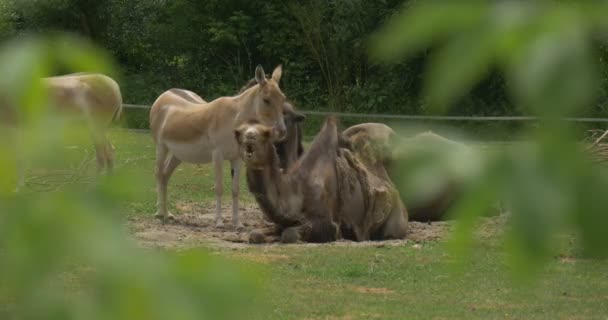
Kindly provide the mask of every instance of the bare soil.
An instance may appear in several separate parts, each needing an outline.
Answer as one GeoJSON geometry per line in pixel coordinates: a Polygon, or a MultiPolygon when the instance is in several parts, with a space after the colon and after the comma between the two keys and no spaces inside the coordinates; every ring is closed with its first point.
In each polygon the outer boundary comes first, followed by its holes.
{"type": "MultiPolygon", "coordinates": [[[[179,213],[174,220],[162,221],[153,217],[153,213],[148,216],[137,216],[129,218],[128,225],[131,233],[141,246],[176,249],[186,248],[204,245],[213,247],[230,248],[238,249],[253,246],[248,243],[248,236],[252,230],[264,227],[268,224],[263,220],[261,212],[256,204],[241,204],[240,213],[241,220],[245,227],[244,230],[238,231],[232,226],[230,205],[224,206],[222,214],[225,226],[217,229],[214,224],[215,209],[211,207],[205,207],[199,204],[182,202],[175,205],[179,213]]],[[[343,240],[323,245],[344,246],[389,246],[402,245],[407,242],[420,243],[430,241],[438,241],[444,239],[452,228],[452,222],[435,222],[429,223],[409,222],[409,234],[407,239],[401,240],[376,241],[370,242],[356,242],[343,240]]],[[[295,245],[306,246],[314,246],[319,244],[302,244],[295,245]]],[[[276,242],[268,245],[281,245],[276,242]]]]}

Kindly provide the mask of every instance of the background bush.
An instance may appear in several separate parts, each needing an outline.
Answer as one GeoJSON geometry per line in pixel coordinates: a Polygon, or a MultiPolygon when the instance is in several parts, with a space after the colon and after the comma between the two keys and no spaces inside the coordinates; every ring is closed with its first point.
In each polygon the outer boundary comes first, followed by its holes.
{"type": "MultiPolygon", "coordinates": [[[[260,63],[269,71],[279,63],[285,64],[285,72],[282,88],[301,109],[323,109],[369,113],[394,113],[417,114],[427,111],[420,93],[423,82],[423,65],[434,48],[429,48],[408,61],[390,65],[371,62],[367,53],[369,34],[403,6],[409,6],[409,1],[390,0],[374,1],[355,0],[263,1],[212,0],[208,1],[186,0],[159,1],[139,0],[67,0],[27,1],[0,0],[0,39],[25,32],[56,30],[74,32],[109,50],[117,59],[122,69],[121,85],[126,103],[151,104],[160,93],[172,87],[186,88],[197,92],[207,99],[235,93],[245,81],[252,77],[255,66],[260,63]]],[[[509,100],[505,93],[506,82],[497,72],[457,101],[458,107],[452,109],[451,114],[466,115],[517,115],[521,113],[509,100]]],[[[602,77],[597,90],[601,92],[595,108],[585,115],[608,116],[606,99],[607,51],[601,38],[595,43],[601,57],[602,77]]]]}

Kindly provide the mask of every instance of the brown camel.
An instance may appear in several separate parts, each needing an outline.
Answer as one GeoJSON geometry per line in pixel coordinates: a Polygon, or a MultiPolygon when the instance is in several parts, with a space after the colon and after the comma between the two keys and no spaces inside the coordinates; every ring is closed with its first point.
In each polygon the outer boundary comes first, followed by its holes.
{"type": "Polygon", "coordinates": [[[461,188],[459,179],[442,171],[438,187],[430,193],[420,198],[411,196],[403,187],[408,174],[407,163],[419,147],[440,149],[444,151],[455,150],[465,151],[470,149],[463,144],[449,140],[432,132],[425,132],[406,139],[401,138],[389,127],[380,123],[366,123],[353,126],[343,131],[343,135],[351,141],[354,151],[365,164],[375,169],[377,174],[387,174],[398,187],[403,201],[407,205],[410,221],[436,221],[445,219],[449,209],[457,199],[461,188]]]}
{"type": "Polygon", "coordinates": [[[281,234],[281,241],[288,243],[297,241],[316,242],[327,242],[342,238],[358,241],[405,238],[407,228],[407,213],[393,184],[388,180],[378,177],[365,167],[348,149],[340,148],[340,141],[335,118],[329,116],[323,127],[301,159],[283,172],[279,167],[279,160],[273,142],[273,130],[261,124],[249,123],[240,126],[234,133],[239,145],[239,152],[247,169],[247,184],[267,219],[275,223],[275,226],[269,229],[253,231],[250,237],[250,242],[262,242],[267,240],[267,235],[281,234]]]}
{"type": "Polygon", "coordinates": [[[233,97],[221,97],[207,103],[196,95],[192,95],[184,90],[170,90],[162,94],[155,102],[150,111],[150,124],[157,151],[156,171],[157,183],[157,218],[173,218],[167,210],[167,184],[172,173],[181,162],[198,163],[206,163],[213,162],[215,174],[216,206],[215,224],[219,227],[223,226],[221,214],[221,199],[223,191],[223,172],[222,167],[224,159],[230,161],[234,173],[232,179],[232,223],[238,229],[242,228],[239,218],[239,211],[238,207],[240,162],[237,143],[234,139],[233,131],[242,124],[250,120],[256,120],[273,128],[283,140],[286,132],[283,114],[283,105],[286,97],[279,88],[279,83],[282,73],[282,67],[278,66],[273,72],[271,78],[267,79],[261,66],[257,66],[255,73],[256,85],[233,97]]]}

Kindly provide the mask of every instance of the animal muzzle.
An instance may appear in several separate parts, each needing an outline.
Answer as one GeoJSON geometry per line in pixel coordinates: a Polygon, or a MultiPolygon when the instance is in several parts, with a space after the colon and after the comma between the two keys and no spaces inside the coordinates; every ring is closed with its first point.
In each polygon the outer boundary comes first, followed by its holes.
{"type": "Polygon", "coordinates": [[[252,159],[253,158],[254,150],[253,146],[249,144],[245,146],[244,155],[245,160],[248,161],[252,159]]]}
{"type": "Polygon", "coordinates": [[[287,132],[286,126],[284,120],[282,119],[279,121],[278,121],[274,127],[274,134],[276,138],[277,141],[282,141],[286,138],[287,132]]]}

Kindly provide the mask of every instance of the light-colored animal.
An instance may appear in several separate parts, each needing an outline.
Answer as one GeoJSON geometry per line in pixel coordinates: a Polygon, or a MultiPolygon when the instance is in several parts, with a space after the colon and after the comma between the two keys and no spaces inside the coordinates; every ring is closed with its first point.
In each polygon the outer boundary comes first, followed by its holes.
{"type": "Polygon", "coordinates": [[[89,124],[93,138],[97,157],[97,166],[100,171],[104,169],[112,170],[114,163],[114,148],[107,137],[107,130],[113,119],[119,118],[122,111],[122,97],[119,85],[111,78],[105,75],[97,74],[78,73],[64,76],[45,78],[44,81],[52,101],[59,111],[84,114],[89,124]]]}
{"type": "Polygon", "coordinates": [[[235,131],[241,156],[247,169],[247,184],[267,219],[276,224],[270,229],[253,231],[250,235],[250,242],[267,242],[266,236],[280,235],[282,241],[287,243],[299,241],[316,242],[327,242],[343,238],[357,241],[405,238],[407,230],[407,213],[395,188],[390,181],[377,176],[370,171],[347,149],[340,147],[340,141],[335,118],[329,117],[323,127],[301,159],[283,172],[279,167],[279,159],[273,144],[273,133],[271,129],[261,124],[247,123],[235,131]]]}
{"type": "Polygon", "coordinates": [[[410,163],[416,161],[416,157],[440,156],[440,152],[466,152],[471,151],[469,147],[461,143],[447,139],[430,131],[421,133],[408,138],[401,138],[387,125],[380,123],[363,123],[349,128],[343,131],[343,136],[351,141],[354,152],[369,166],[373,168],[377,174],[385,174],[395,183],[408,210],[410,221],[435,221],[445,219],[448,210],[458,198],[462,188],[463,180],[446,168],[436,168],[437,175],[432,185],[438,185],[434,190],[412,194],[410,188],[405,188],[412,173],[410,163]]]}
{"type": "MultiPolygon", "coordinates": [[[[96,152],[98,172],[105,170],[112,171],[114,160],[114,148],[107,138],[107,130],[113,119],[119,118],[122,111],[122,95],[118,84],[111,78],[103,74],[89,73],[78,73],[61,76],[42,78],[43,85],[48,91],[50,105],[54,114],[63,115],[84,119],[91,133],[96,152]]],[[[5,98],[0,106],[1,122],[10,126],[19,127],[20,119],[20,113],[16,103],[5,98]]],[[[23,184],[23,173],[20,171],[20,185],[23,184]]]]}
{"type": "Polygon", "coordinates": [[[222,97],[206,103],[199,97],[183,91],[170,90],[160,95],[150,110],[150,125],[156,147],[157,209],[156,216],[163,219],[173,217],[167,210],[167,184],[174,170],[181,162],[196,163],[213,163],[215,176],[216,206],[215,223],[217,227],[223,226],[221,214],[221,200],[223,189],[223,174],[222,165],[224,160],[230,161],[233,173],[232,180],[232,223],[238,229],[242,228],[239,218],[238,198],[239,190],[240,160],[238,154],[238,146],[234,137],[234,130],[246,121],[255,120],[272,127],[280,138],[284,137],[286,129],[283,114],[284,95],[279,86],[282,73],[282,66],[275,68],[270,79],[266,79],[262,66],[257,66],[255,76],[257,84],[238,95],[231,97],[222,97]]]}

